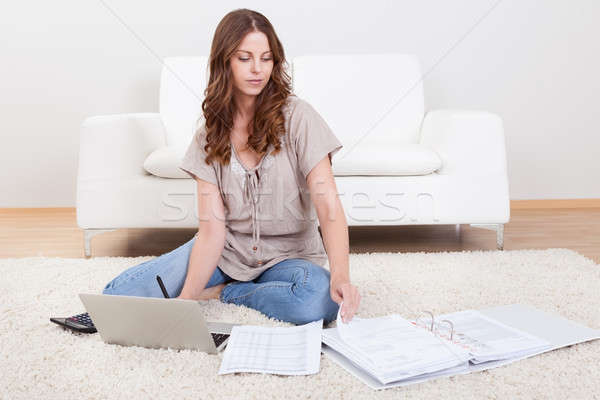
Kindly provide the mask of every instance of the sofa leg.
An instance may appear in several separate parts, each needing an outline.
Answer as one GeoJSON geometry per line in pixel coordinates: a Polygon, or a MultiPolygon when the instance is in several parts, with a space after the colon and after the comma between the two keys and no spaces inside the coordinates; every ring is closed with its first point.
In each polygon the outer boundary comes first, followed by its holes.
{"type": "Polygon", "coordinates": [[[503,250],[504,248],[504,224],[498,224],[497,227],[497,232],[496,230],[497,236],[496,241],[498,250],[503,250]]]}
{"type": "Polygon", "coordinates": [[[91,256],[91,238],[96,235],[99,234],[114,231],[117,229],[85,229],[84,232],[84,253],[86,258],[92,257],[91,256]]]}
{"type": "Polygon", "coordinates": [[[470,224],[470,226],[478,228],[487,229],[492,230],[496,232],[496,241],[497,249],[499,250],[503,250],[504,248],[504,224],[470,224]]]}

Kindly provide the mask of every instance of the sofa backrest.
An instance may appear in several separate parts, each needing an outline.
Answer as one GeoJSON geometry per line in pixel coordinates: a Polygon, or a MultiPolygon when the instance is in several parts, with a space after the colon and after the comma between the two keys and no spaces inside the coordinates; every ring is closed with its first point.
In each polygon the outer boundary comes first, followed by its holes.
{"type": "Polygon", "coordinates": [[[292,72],[294,91],[297,95],[310,103],[325,120],[344,146],[340,151],[339,159],[357,143],[418,143],[420,128],[424,115],[424,100],[420,65],[417,56],[410,54],[387,53],[389,54],[359,54],[313,55],[300,56],[293,59],[292,72]]]}
{"type": "Polygon", "coordinates": [[[197,127],[203,123],[203,115],[201,105],[204,98],[204,93],[208,80],[208,56],[200,57],[168,57],[163,60],[164,64],[161,72],[159,100],[159,111],[166,130],[166,145],[184,148],[188,146],[197,127]]]}
{"type": "MultiPolygon", "coordinates": [[[[380,54],[307,55],[294,58],[291,64],[291,71],[294,93],[309,102],[327,122],[344,146],[339,154],[350,150],[355,143],[418,143],[420,127],[424,114],[424,102],[419,61],[414,54],[380,54]]],[[[196,129],[203,121],[201,105],[208,80],[208,56],[195,57],[166,57],[161,71],[159,111],[166,130],[166,144],[183,150],[188,146],[196,129]]]]}

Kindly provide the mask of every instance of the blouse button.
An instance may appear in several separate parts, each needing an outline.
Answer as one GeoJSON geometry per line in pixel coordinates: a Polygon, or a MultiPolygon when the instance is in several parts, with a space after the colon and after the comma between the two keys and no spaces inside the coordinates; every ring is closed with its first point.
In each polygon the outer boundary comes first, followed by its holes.
{"type": "Polygon", "coordinates": [[[253,250],[256,251],[257,250],[257,246],[253,246],[253,250]]]}
{"type": "Polygon", "coordinates": [[[258,265],[262,265],[263,263],[263,261],[258,261],[258,265]]]}

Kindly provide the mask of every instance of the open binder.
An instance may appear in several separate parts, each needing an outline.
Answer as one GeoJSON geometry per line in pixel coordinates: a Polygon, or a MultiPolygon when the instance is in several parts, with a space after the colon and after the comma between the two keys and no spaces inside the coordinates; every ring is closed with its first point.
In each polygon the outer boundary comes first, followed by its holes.
{"type": "Polygon", "coordinates": [[[470,353],[469,362],[473,364],[478,364],[489,361],[508,359],[539,352],[550,347],[550,342],[523,331],[506,325],[475,310],[467,310],[441,316],[441,321],[436,322],[433,314],[429,311],[424,311],[429,317],[429,321],[423,321],[421,317],[411,323],[418,327],[428,330],[441,339],[456,345],[470,353]],[[455,324],[460,324],[462,330],[455,332],[455,324]]]}
{"type": "Polygon", "coordinates": [[[493,368],[565,346],[600,338],[600,330],[595,330],[554,315],[545,313],[526,305],[515,304],[480,310],[468,310],[436,316],[426,311],[417,319],[409,321],[396,314],[378,318],[366,319],[355,318],[345,327],[338,318],[338,326],[322,330],[322,352],[374,389],[380,389],[416,383],[439,377],[463,374],[493,368]]]}

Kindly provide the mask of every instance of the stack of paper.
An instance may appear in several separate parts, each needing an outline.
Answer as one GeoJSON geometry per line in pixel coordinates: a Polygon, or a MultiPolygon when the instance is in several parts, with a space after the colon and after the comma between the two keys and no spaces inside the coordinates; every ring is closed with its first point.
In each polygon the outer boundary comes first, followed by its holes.
{"type": "Polygon", "coordinates": [[[254,372],[287,375],[305,375],[318,373],[320,366],[321,335],[323,323],[323,319],[300,326],[289,327],[233,326],[218,374],[225,374],[237,372],[254,372]]]}
{"type": "Polygon", "coordinates": [[[425,374],[451,370],[457,373],[467,369],[470,355],[467,350],[437,337],[427,330],[417,327],[397,314],[377,318],[365,319],[354,317],[349,323],[343,324],[338,313],[337,329],[323,329],[322,342],[342,354],[353,363],[384,384],[425,374]]]}
{"type": "Polygon", "coordinates": [[[491,361],[514,359],[522,358],[549,349],[551,344],[545,340],[499,322],[474,310],[468,310],[435,317],[433,332],[429,327],[421,326],[415,321],[408,321],[395,314],[383,317],[368,319],[354,318],[348,323],[343,323],[338,312],[337,327],[323,330],[322,342],[339,354],[334,357],[342,356],[350,362],[352,366],[384,385],[427,379],[438,376],[466,373],[470,371],[470,363],[483,365],[491,361]],[[454,333],[450,324],[441,322],[448,319],[453,325],[454,333]]]}
{"type": "MultiPolygon", "coordinates": [[[[593,329],[558,316],[546,313],[529,306],[520,304],[511,304],[477,311],[470,310],[435,316],[433,333],[430,329],[431,321],[424,322],[408,321],[414,328],[430,333],[440,340],[468,352],[470,357],[465,370],[464,364],[436,371],[436,367],[420,369],[433,371],[422,374],[390,381],[394,376],[377,369],[377,361],[386,359],[382,349],[375,348],[376,336],[383,336],[384,343],[393,340],[379,333],[381,326],[394,325],[383,318],[367,319],[354,318],[348,324],[344,324],[338,316],[337,327],[323,330],[323,343],[322,351],[329,357],[371,387],[378,390],[393,387],[404,386],[440,377],[474,372],[494,368],[562,347],[600,338],[600,330],[593,329]],[[361,337],[374,346],[370,348],[361,344],[361,337]],[[452,326],[442,320],[449,320],[455,329],[451,337],[452,326]],[[364,350],[374,350],[368,355],[363,354],[364,350]]],[[[387,361],[388,368],[402,369],[410,358],[400,352],[395,358],[390,355],[387,361]],[[399,365],[393,364],[396,359],[399,365]]],[[[448,355],[441,349],[440,360],[448,355]]],[[[409,345],[405,354],[412,355],[409,345]]],[[[394,344],[387,343],[388,348],[393,349],[394,344]]],[[[408,327],[404,325],[401,328],[409,332],[408,327]]],[[[421,371],[413,370],[415,374],[421,371]]]]}

